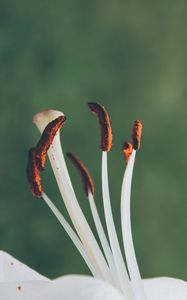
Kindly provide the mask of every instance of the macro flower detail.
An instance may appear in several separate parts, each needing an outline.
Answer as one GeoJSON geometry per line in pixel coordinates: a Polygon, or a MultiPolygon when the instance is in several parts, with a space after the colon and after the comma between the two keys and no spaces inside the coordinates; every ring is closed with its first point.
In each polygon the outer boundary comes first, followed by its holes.
{"type": "Polygon", "coordinates": [[[142,125],[139,119],[135,121],[132,129],[131,142],[125,141],[122,148],[126,164],[121,191],[121,202],[120,213],[125,262],[119,243],[112,212],[112,203],[110,198],[108,174],[108,154],[112,146],[112,132],[109,115],[103,105],[96,103],[88,103],[89,108],[98,118],[101,129],[101,138],[100,147],[102,151],[102,164],[101,168],[102,178],[102,191],[104,212],[107,231],[107,234],[103,227],[104,220],[101,220],[96,205],[94,197],[95,192],[94,183],[90,173],[78,156],[70,152],[66,154],[78,171],[82,181],[83,188],[86,194],[100,243],[98,243],[86,218],[80,206],[73,188],[62,150],[60,139],[60,128],[64,125],[66,118],[60,111],[46,110],[35,115],[33,120],[42,135],[39,141],[29,152],[27,170],[27,176],[32,194],[44,200],[69,236],[90,270],[92,276],[70,275],[51,280],[44,277],[20,263],[6,253],[0,253],[0,300],[10,300],[14,299],[29,300],[33,299],[38,300],[88,300],[159,300],[187,300],[187,283],[179,279],[167,278],[142,279],[140,273],[136,257],[132,238],[130,205],[131,195],[131,185],[136,153],[140,148],[142,129],[142,125]],[[41,177],[46,161],[46,155],[48,155],[61,195],[73,225],[71,226],[60,211],[42,188],[41,177]],[[11,294],[9,289],[11,285],[11,294]]]}
{"type": "Polygon", "coordinates": [[[45,128],[39,141],[36,146],[36,149],[35,158],[37,166],[40,171],[43,171],[46,159],[47,152],[51,145],[55,136],[55,135],[60,128],[62,127],[66,120],[66,116],[62,115],[51,121],[45,128]]]}
{"type": "Polygon", "coordinates": [[[88,197],[90,193],[94,196],[94,192],[95,190],[93,181],[91,176],[86,168],[82,162],[78,157],[73,154],[69,152],[68,151],[67,155],[69,159],[70,159],[77,169],[82,179],[83,188],[85,192],[87,197],[88,197]]]}
{"type": "Polygon", "coordinates": [[[30,185],[30,189],[31,189],[33,195],[36,196],[40,197],[42,192],[41,180],[39,172],[36,161],[35,156],[36,158],[36,152],[35,148],[31,148],[29,151],[29,155],[28,153],[29,158],[26,173],[27,171],[27,177],[30,185]]]}
{"type": "Polygon", "coordinates": [[[112,128],[111,128],[109,116],[105,108],[105,107],[98,103],[89,102],[88,105],[91,111],[97,115],[98,117],[101,129],[101,141],[100,148],[104,151],[105,151],[109,152],[112,146],[112,128]]]}

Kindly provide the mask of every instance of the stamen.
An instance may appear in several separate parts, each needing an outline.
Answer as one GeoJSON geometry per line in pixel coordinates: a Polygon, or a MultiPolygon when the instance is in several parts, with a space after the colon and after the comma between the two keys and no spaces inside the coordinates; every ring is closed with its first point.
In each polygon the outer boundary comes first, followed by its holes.
{"type": "MultiPolygon", "coordinates": [[[[97,103],[88,103],[89,109],[97,115],[101,128],[101,144],[100,146],[103,151],[102,164],[102,186],[104,209],[107,228],[110,244],[109,244],[102,226],[93,197],[94,191],[94,187],[92,179],[89,173],[79,158],[70,153],[68,155],[80,173],[82,180],[84,189],[88,198],[92,213],[101,243],[104,251],[102,252],[80,207],[70,180],[68,171],[64,159],[60,142],[59,130],[66,120],[61,112],[51,110],[42,112],[38,114],[34,117],[34,121],[41,132],[42,136],[35,149],[31,149],[31,163],[28,164],[27,174],[33,194],[43,198],[52,210],[67,232],[79,250],[93,274],[102,278],[108,282],[118,286],[126,297],[130,300],[138,299],[145,300],[144,293],[141,287],[141,276],[139,280],[136,262],[130,263],[134,259],[133,246],[127,240],[127,247],[128,249],[126,254],[129,272],[132,282],[132,287],[131,285],[121,251],[117,235],[113,218],[109,192],[108,174],[107,165],[107,154],[110,150],[112,145],[112,131],[108,114],[105,108],[101,105],[97,103]],[[61,194],[70,217],[76,231],[74,231],[50,200],[42,191],[39,172],[44,169],[46,156],[48,154],[61,194]]],[[[140,121],[136,119],[132,133],[132,145],[126,142],[123,146],[123,150],[128,166],[132,167],[131,158],[134,159],[136,150],[140,149],[140,144],[142,125],[140,121]]],[[[127,197],[128,201],[130,196],[129,185],[131,188],[131,179],[132,175],[131,172],[124,184],[126,188],[122,189],[123,199],[127,197]]],[[[126,228],[123,223],[123,236],[126,228]]],[[[124,199],[121,207],[124,211],[124,199]]],[[[131,234],[129,230],[126,239],[131,234]]],[[[127,215],[129,211],[127,208],[127,215]]]]}
{"type": "Polygon", "coordinates": [[[131,220],[130,205],[131,191],[132,177],[135,159],[136,152],[134,149],[129,160],[129,162],[126,168],[124,176],[122,185],[121,198],[121,219],[122,229],[123,241],[126,258],[128,268],[130,276],[132,282],[132,286],[134,290],[137,300],[146,300],[146,296],[144,290],[136,258],[133,241],[131,227],[131,220]]]}
{"type": "Polygon", "coordinates": [[[26,169],[27,174],[27,178],[29,182],[32,193],[34,196],[41,197],[42,190],[41,181],[41,180],[38,168],[36,164],[35,155],[35,148],[31,148],[29,152],[28,158],[27,171],[26,169]]]}
{"type": "Polygon", "coordinates": [[[112,130],[111,128],[109,116],[105,108],[105,107],[98,103],[94,103],[90,102],[88,105],[91,111],[97,115],[98,117],[101,128],[101,142],[100,147],[102,150],[103,151],[109,152],[112,146],[112,130]]]}
{"type": "Polygon", "coordinates": [[[115,227],[112,213],[110,197],[109,190],[108,178],[107,159],[107,153],[110,149],[112,145],[112,130],[110,124],[109,116],[104,107],[97,103],[87,103],[92,112],[96,113],[99,119],[99,122],[101,126],[101,149],[103,150],[102,155],[102,187],[104,210],[107,229],[110,243],[114,259],[119,285],[121,290],[128,299],[134,299],[134,297],[127,272],[121,251],[119,244],[117,235],[115,227]]]}
{"type": "Polygon", "coordinates": [[[67,153],[68,156],[75,166],[80,174],[83,182],[83,187],[85,191],[88,198],[91,211],[96,228],[104,253],[110,268],[113,275],[114,280],[116,280],[116,270],[114,262],[112,253],[107,239],[98,213],[94,198],[94,186],[92,178],[89,172],[81,160],[76,156],[71,153],[67,153]]]}
{"type": "MultiPolygon", "coordinates": [[[[48,110],[44,110],[40,112],[39,112],[33,116],[33,122],[37,127],[41,134],[42,134],[45,128],[49,123],[50,122],[57,118],[61,116],[64,116],[64,114],[60,111],[50,109],[48,110]]],[[[71,187],[73,188],[71,182],[64,158],[64,157],[60,141],[60,139],[59,130],[56,134],[52,144],[53,149],[56,154],[57,157],[59,157],[59,161],[60,167],[65,173],[68,181],[71,187]]],[[[50,148],[49,151],[50,153],[50,148]]]]}
{"type": "Polygon", "coordinates": [[[122,149],[125,159],[125,163],[127,164],[132,153],[133,149],[133,147],[131,143],[126,141],[123,143],[122,149]]]}
{"type": "Polygon", "coordinates": [[[120,247],[116,231],[112,213],[110,197],[109,190],[108,174],[107,157],[107,153],[103,151],[102,156],[102,186],[103,200],[105,216],[106,223],[111,247],[118,276],[120,287],[122,291],[127,298],[128,299],[135,299],[133,294],[128,275],[123,258],[120,247]]]}
{"type": "Polygon", "coordinates": [[[134,125],[132,131],[132,143],[133,147],[135,150],[139,150],[140,146],[141,139],[142,129],[142,123],[138,120],[137,119],[134,123],[134,125]]]}
{"type": "Polygon", "coordinates": [[[36,159],[36,163],[40,171],[43,171],[44,169],[46,158],[47,152],[54,139],[55,136],[59,129],[62,127],[66,120],[66,117],[62,115],[57,118],[53,120],[46,126],[38,143],[36,147],[36,153],[35,155],[36,159]]]}
{"type": "Polygon", "coordinates": [[[89,190],[94,196],[94,184],[91,176],[87,169],[79,158],[73,154],[69,152],[67,154],[68,157],[72,162],[77,169],[81,177],[84,191],[85,191],[87,198],[88,196],[89,190]]]}
{"type": "Polygon", "coordinates": [[[47,195],[43,192],[42,192],[41,196],[56,217],[63,227],[78,250],[85,261],[87,265],[94,277],[99,278],[101,278],[94,267],[93,263],[92,262],[88,256],[81,241],[80,240],[77,235],[69,224],[66,220],[62,214],[56,207],[47,195]]]}
{"type": "Polygon", "coordinates": [[[119,287],[117,276],[117,272],[113,256],[110,246],[108,241],[102,224],[99,216],[98,211],[96,206],[95,201],[91,192],[90,191],[88,195],[89,203],[91,211],[94,221],[95,225],[100,241],[106,258],[112,274],[115,282],[116,282],[119,287]]]}
{"type": "MultiPolygon", "coordinates": [[[[48,152],[49,157],[53,171],[55,175],[59,189],[72,222],[84,246],[86,252],[89,257],[94,264],[94,266],[98,273],[108,282],[113,282],[113,280],[106,262],[102,253],[95,239],[88,223],[80,207],[72,186],[71,182],[67,168],[64,158],[60,141],[60,136],[58,131],[48,152]]],[[[41,133],[49,122],[64,114],[60,111],[50,110],[46,110],[39,113],[34,116],[33,121],[36,125],[41,133]]]]}
{"type": "Polygon", "coordinates": [[[83,244],[88,255],[93,262],[97,272],[101,275],[103,279],[110,283],[113,283],[113,279],[111,275],[110,271],[103,255],[87,221],[80,207],[74,191],[67,178],[64,170],[59,168],[59,162],[54,150],[50,148],[48,152],[52,168],[56,178],[58,186],[66,207],[69,214],[72,222],[83,244]]]}

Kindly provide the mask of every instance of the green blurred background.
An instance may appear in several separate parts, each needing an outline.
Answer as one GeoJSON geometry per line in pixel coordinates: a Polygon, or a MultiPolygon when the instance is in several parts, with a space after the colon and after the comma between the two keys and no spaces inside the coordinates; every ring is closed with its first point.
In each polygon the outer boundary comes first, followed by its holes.
{"type": "MultiPolygon", "coordinates": [[[[49,1],[1,0],[0,5],[0,135],[1,142],[0,153],[0,248],[8,252],[40,272],[52,278],[66,273],[90,273],[66,234],[43,202],[31,195],[25,176],[25,170],[28,149],[37,143],[39,134],[32,122],[32,116],[38,111],[48,108],[62,110],[68,119],[63,131],[62,138],[64,152],[69,151],[77,152],[92,173],[96,187],[96,202],[103,216],[100,181],[101,155],[99,148],[99,128],[96,120],[87,109],[87,101],[99,101],[106,106],[110,114],[114,135],[114,145],[109,157],[109,167],[112,202],[117,227],[120,235],[119,208],[120,189],[124,168],[121,146],[124,139],[129,138],[133,121],[138,117],[142,120],[144,126],[141,150],[138,154],[133,182],[132,203],[133,232],[137,255],[143,277],[167,275],[187,279],[186,198],[187,142],[186,138],[187,98],[186,78],[187,68],[187,22],[186,18],[187,2],[182,0],[150,1],[115,1],[59,0],[49,1]]],[[[65,212],[49,165],[48,163],[45,173],[42,177],[46,192],[53,198],[55,203],[65,212]]],[[[77,195],[88,219],[92,223],[88,205],[75,170],[68,163],[77,195]]]]}

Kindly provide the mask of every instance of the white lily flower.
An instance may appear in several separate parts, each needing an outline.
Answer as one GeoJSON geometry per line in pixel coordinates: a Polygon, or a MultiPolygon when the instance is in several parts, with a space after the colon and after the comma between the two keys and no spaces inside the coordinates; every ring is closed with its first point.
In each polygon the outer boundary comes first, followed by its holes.
{"type": "MultiPolygon", "coordinates": [[[[74,275],[68,275],[54,280],[50,280],[34,271],[8,254],[0,250],[0,300],[79,300],[104,300],[102,299],[111,300],[128,300],[117,289],[105,282],[88,276],[74,275]]],[[[147,298],[151,300],[187,300],[187,289],[185,281],[170,278],[166,278],[161,278],[143,280],[144,287],[146,292],[147,298]]]]}
{"type": "Polygon", "coordinates": [[[62,300],[131,300],[187,300],[187,282],[178,279],[166,278],[142,279],[139,271],[132,239],[130,211],[130,200],[132,176],[136,153],[140,146],[142,124],[137,120],[134,125],[132,135],[132,143],[124,143],[123,150],[127,164],[122,185],[121,198],[121,222],[126,264],[123,258],[118,239],[113,218],[109,190],[107,163],[107,155],[112,145],[112,132],[109,117],[104,107],[96,103],[89,103],[90,110],[98,116],[101,127],[102,171],[102,181],[103,203],[108,237],[105,232],[94,201],[94,187],[92,179],[88,171],[79,158],[71,153],[67,154],[77,168],[81,176],[84,189],[88,198],[90,207],[100,242],[100,247],[79,205],[74,191],[66,165],[61,146],[59,130],[66,120],[62,112],[51,110],[46,110],[35,115],[33,120],[42,134],[41,138],[35,148],[30,150],[27,172],[29,182],[34,195],[42,198],[58,219],[87,264],[93,276],[70,275],[51,280],[44,277],[22,264],[6,253],[0,251],[0,300],[62,300]],[[40,173],[44,168],[47,152],[62,197],[74,227],[69,224],[47,195],[42,189],[40,178],[40,173]]]}

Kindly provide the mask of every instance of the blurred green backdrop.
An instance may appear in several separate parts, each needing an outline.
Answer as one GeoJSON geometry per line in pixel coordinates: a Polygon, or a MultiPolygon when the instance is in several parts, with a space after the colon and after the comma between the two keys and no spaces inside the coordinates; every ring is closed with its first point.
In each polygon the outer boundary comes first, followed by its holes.
{"type": "MultiPolygon", "coordinates": [[[[105,105],[110,113],[114,135],[114,145],[109,157],[110,182],[113,207],[117,227],[120,235],[119,210],[120,189],[124,167],[121,146],[124,139],[129,138],[133,121],[138,117],[142,120],[144,126],[141,150],[138,154],[133,182],[132,205],[133,232],[138,260],[144,277],[167,275],[187,279],[187,269],[186,260],[187,246],[186,231],[187,227],[186,208],[186,196],[187,142],[186,138],[187,100],[186,76],[187,70],[187,23],[186,19],[187,1],[147,1],[113,1],[59,0],[49,1],[1,0],[0,5],[0,136],[1,140],[0,157],[0,247],[42,273],[52,278],[67,273],[89,273],[87,268],[69,239],[52,214],[41,200],[31,196],[25,176],[25,170],[28,149],[37,142],[39,135],[32,122],[33,114],[46,108],[62,109],[68,119],[62,134],[64,152],[73,150],[82,158],[92,174],[95,182],[97,203],[102,215],[101,187],[100,183],[101,153],[98,148],[99,136],[97,121],[87,109],[87,101],[99,101],[105,105]]],[[[61,208],[61,200],[48,163],[43,179],[45,190],[61,208]]],[[[87,217],[91,220],[87,201],[82,190],[79,179],[72,166],[68,163],[78,197],[87,217]]]]}

